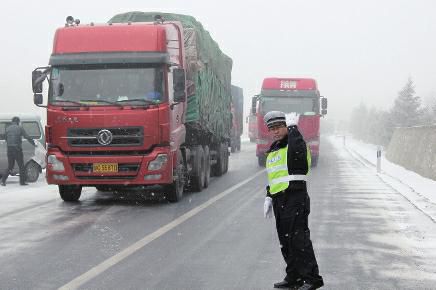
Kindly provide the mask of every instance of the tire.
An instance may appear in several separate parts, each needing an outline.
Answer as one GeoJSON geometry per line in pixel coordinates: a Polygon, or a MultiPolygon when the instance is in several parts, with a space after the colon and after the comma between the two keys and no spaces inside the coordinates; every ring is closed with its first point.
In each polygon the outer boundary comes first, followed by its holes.
{"type": "Polygon", "coordinates": [[[38,180],[41,169],[40,165],[33,161],[30,161],[26,164],[25,169],[25,180],[28,182],[32,183],[37,181],[38,180]]]}
{"type": "Polygon", "coordinates": [[[210,151],[208,146],[206,145],[205,144],[203,151],[204,149],[204,153],[205,165],[204,172],[205,176],[204,181],[204,188],[206,188],[209,186],[210,180],[211,169],[210,158],[210,151]]]}
{"type": "Polygon", "coordinates": [[[224,162],[223,163],[224,167],[223,170],[223,174],[227,173],[228,172],[229,156],[228,148],[227,144],[223,143],[222,146],[224,162]]]}
{"type": "Polygon", "coordinates": [[[196,192],[201,192],[203,188],[204,184],[205,176],[205,160],[203,147],[200,145],[192,148],[192,156],[193,160],[192,169],[192,173],[190,177],[190,185],[192,190],[196,192]]]}
{"type": "Polygon", "coordinates": [[[67,202],[74,202],[78,201],[81,195],[81,193],[82,187],[78,185],[59,185],[59,193],[62,199],[67,202]]]}
{"type": "Polygon", "coordinates": [[[238,136],[237,141],[236,147],[237,151],[241,151],[241,137],[239,137],[238,136]]]}
{"type": "Polygon", "coordinates": [[[169,202],[177,202],[181,200],[183,196],[183,194],[185,183],[185,172],[186,172],[184,163],[183,156],[180,150],[177,153],[176,157],[177,159],[177,163],[176,168],[173,169],[173,173],[174,179],[173,183],[167,186],[166,189],[166,196],[169,202]]]}
{"type": "Polygon", "coordinates": [[[317,167],[318,161],[319,156],[315,155],[317,156],[312,156],[311,163],[311,167],[314,168],[312,167],[317,167]]]}
{"type": "Polygon", "coordinates": [[[237,150],[237,145],[236,143],[235,145],[236,141],[232,141],[231,148],[231,153],[235,153],[237,150]]]}
{"type": "Polygon", "coordinates": [[[94,187],[99,191],[104,192],[109,192],[113,190],[111,186],[107,185],[98,185],[94,187]]]}
{"type": "Polygon", "coordinates": [[[211,171],[212,169],[212,176],[218,176],[216,177],[222,176],[224,167],[224,159],[222,147],[222,144],[220,144],[219,144],[217,149],[216,147],[216,163],[212,166],[211,171]]]}
{"type": "Polygon", "coordinates": [[[261,167],[265,167],[266,165],[266,158],[263,156],[258,156],[258,165],[261,167]]]}

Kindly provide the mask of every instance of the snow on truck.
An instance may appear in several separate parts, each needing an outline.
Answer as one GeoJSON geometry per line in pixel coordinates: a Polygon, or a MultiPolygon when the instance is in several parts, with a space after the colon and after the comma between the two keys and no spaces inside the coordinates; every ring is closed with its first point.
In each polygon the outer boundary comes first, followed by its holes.
{"type": "Polygon", "coordinates": [[[222,52],[217,44],[199,22],[190,16],[175,14],[147,12],[131,12],[116,15],[106,24],[95,24],[81,25],[78,20],[68,17],[65,27],[57,29],[48,67],[34,69],[32,76],[34,103],[41,107],[43,103],[43,79],[49,80],[47,107],[46,139],[48,148],[46,178],[48,183],[58,185],[61,198],[66,201],[75,201],[80,198],[82,187],[93,186],[103,191],[123,186],[150,186],[162,188],[167,199],[172,202],[180,200],[186,187],[197,192],[208,186],[211,176],[220,176],[228,170],[230,133],[232,124],[231,107],[231,76],[232,60],[222,52]]]}
{"type": "Polygon", "coordinates": [[[273,141],[269,134],[263,118],[267,112],[276,110],[281,111],[287,114],[287,118],[291,118],[298,123],[298,127],[311,151],[312,166],[316,166],[319,158],[320,134],[320,118],[327,114],[327,99],[321,96],[318,89],[316,80],[307,78],[264,78],[260,94],[253,97],[252,102],[251,115],[256,117],[255,131],[256,141],[256,155],[260,166],[265,166],[266,157],[266,153],[269,149],[273,141]]]}

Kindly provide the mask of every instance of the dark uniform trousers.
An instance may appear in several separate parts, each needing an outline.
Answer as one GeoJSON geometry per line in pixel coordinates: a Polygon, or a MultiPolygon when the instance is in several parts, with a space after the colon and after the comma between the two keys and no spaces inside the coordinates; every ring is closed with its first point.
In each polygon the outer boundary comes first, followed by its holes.
{"type": "Polygon", "coordinates": [[[291,182],[289,187],[284,191],[273,195],[273,208],[276,220],[276,226],[281,247],[282,254],[287,265],[286,270],[287,275],[285,279],[291,283],[296,281],[302,279],[310,283],[317,283],[322,282],[322,278],[319,274],[318,266],[310,237],[310,231],[308,225],[308,218],[310,211],[310,199],[308,195],[305,182],[291,182]]]}
{"type": "Polygon", "coordinates": [[[20,184],[24,184],[25,182],[25,170],[24,165],[22,148],[14,146],[7,146],[8,167],[3,174],[2,178],[2,182],[4,183],[13,169],[16,161],[19,167],[19,172],[20,184]]]}

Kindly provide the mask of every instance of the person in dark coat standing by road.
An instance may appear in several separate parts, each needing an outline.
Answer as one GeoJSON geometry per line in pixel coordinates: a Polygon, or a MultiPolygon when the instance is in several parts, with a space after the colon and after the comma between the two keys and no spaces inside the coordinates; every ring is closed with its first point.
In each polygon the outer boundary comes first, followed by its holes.
{"type": "Polygon", "coordinates": [[[29,143],[36,147],[34,140],[30,137],[20,125],[20,118],[16,116],[12,118],[12,124],[7,127],[5,133],[5,138],[7,145],[8,168],[4,172],[2,176],[1,183],[2,187],[6,185],[6,181],[9,175],[13,169],[16,161],[19,167],[19,172],[20,185],[28,185],[25,181],[25,171],[23,158],[22,143],[22,139],[23,137],[28,140],[29,143]]]}
{"type": "Polygon", "coordinates": [[[308,224],[308,218],[310,211],[310,201],[307,190],[306,183],[311,164],[310,151],[296,125],[287,126],[285,113],[278,111],[271,111],[265,115],[264,120],[270,133],[275,140],[271,146],[267,156],[266,165],[268,176],[267,194],[264,205],[264,218],[270,218],[273,210],[276,220],[276,226],[283,256],[286,263],[286,275],[283,281],[274,284],[274,288],[283,288],[305,290],[317,289],[324,285],[323,280],[320,275],[311,240],[308,224]]]}

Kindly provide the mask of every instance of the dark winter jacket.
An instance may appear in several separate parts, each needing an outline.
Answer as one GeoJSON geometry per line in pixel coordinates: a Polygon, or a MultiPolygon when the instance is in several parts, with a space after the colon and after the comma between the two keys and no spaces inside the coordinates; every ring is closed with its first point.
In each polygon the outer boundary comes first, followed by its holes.
{"type": "Polygon", "coordinates": [[[6,128],[5,134],[5,138],[8,147],[16,147],[21,149],[22,147],[22,137],[23,137],[28,140],[28,142],[35,146],[35,143],[33,139],[29,136],[28,135],[22,127],[14,123],[12,124],[6,128]]]}
{"type": "MultiPolygon", "coordinates": [[[[267,154],[270,152],[276,151],[287,146],[288,146],[287,162],[288,170],[289,175],[306,175],[310,169],[307,160],[307,147],[302,135],[299,131],[296,125],[288,127],[288,134],[283,139],[273,142],[267,154]]],[[[289,189],[296,187],[302,187],[302,185],[306,188],[305,181],[292,181],[290,185],[289,189]]],[[[270,196],[269,191],[269,186],[267,186],[267,195],[270,196]]]]}

